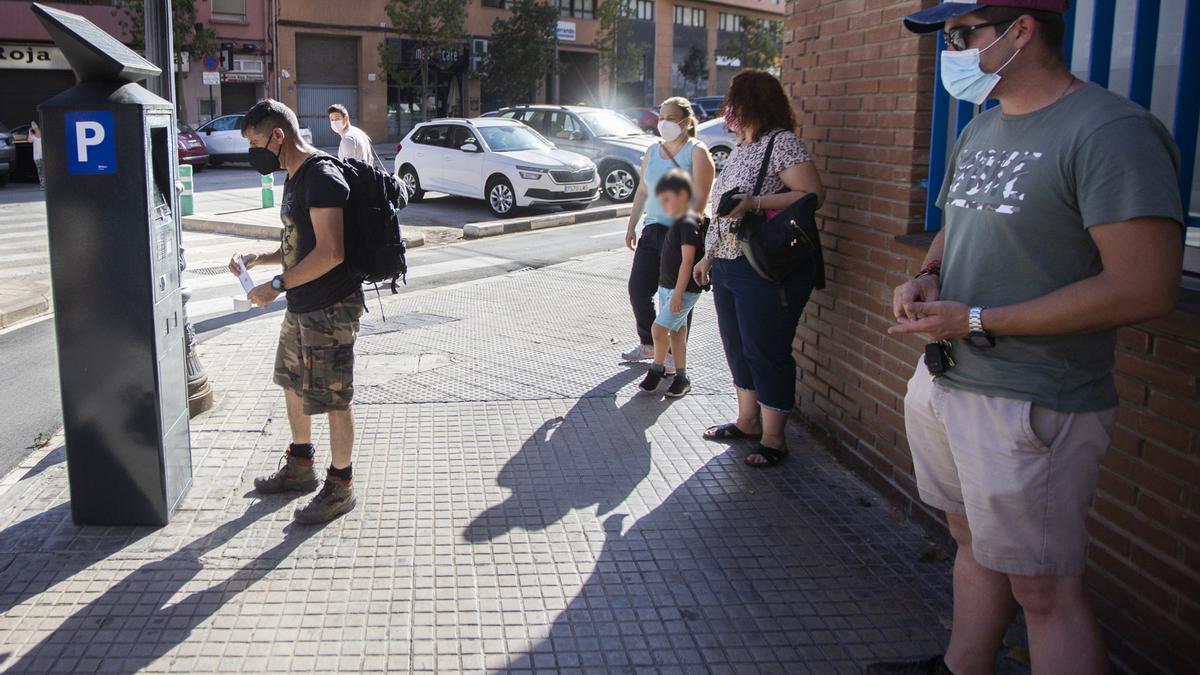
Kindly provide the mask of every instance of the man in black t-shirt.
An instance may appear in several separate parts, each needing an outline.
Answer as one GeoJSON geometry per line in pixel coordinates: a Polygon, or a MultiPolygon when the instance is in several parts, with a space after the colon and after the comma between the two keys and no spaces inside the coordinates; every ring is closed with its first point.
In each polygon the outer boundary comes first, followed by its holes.
{"type": "Polygon", "coordinates": [[[351,460],[354,432],[351,404],[353,393],[354,344],[364,304],[360,281],[350,273],[344,262],[343,213],[351,191],[335,159],[302,141],[295,113],[280,102],[268,99],[258,102],[244,117],[241,130],[250,143],[249,159],[252,166],[265,176],[283,167],[288,174],[280,207],[284,226],[280,248],[270,253],[235,256],[229,267],[236,275],[239,261],[249,268],[262,264],[281,264],[284,272],[252,290],[247,298],[260,308],[268,306],[282,293],[286,293],[287,305],[276,355],[273,381],[284,389],[292,440],[275,474],[254,479],[258,493],[309,492],[318,486],[311,440],[311,415],[328,414],[332,458],[322,490],[306,505],[295,510],[295,520],[305,523],[324,523],[354,508],[351,460]]]}

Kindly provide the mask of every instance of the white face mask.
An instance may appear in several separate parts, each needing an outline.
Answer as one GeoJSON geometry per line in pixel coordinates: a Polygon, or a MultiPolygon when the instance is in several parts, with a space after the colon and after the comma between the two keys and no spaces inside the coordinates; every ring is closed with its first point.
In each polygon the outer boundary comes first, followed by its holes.
{"type": "Polygon", "coordinates": [[[344,130],[344,124],[343,122],[331,120],[330,122],[330,126],[332,130],[340,135],[344,130]]]}
{"type": "Polygon", "coordinates": [[[1001,79],[1000,73],[1020,52],[1019,48],[995,73],[987,73],[980,67],[980,54],[998,43],[1014,27],[1015,21],[994,41],[982,50],[976,48],[959,51],[942,50],[940,60],[940,73],[943,86],[953,98],[978,105],[984,103],[1001,79]]]}
{"type": "Polygon", "coordinates": [[[670,142],[678,138],[683,132],[682,126],[678,123],[670,120],[660,120],[657,125],[658,133],[665,141],[670,142]]]}

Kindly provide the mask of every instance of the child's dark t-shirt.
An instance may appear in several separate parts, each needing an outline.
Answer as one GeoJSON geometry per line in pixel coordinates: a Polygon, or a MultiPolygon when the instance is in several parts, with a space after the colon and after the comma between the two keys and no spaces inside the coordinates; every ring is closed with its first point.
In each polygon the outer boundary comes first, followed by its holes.
{"type": "MultiPolygon", "coordinates": [[[[667,232],[661,253],[660,264],[660,286],[671,289],[675,288],[682,260],[682,246],[689,245],[696,247],[692,267],[703,256],[704,248],[703,234],[701,233],[699,220],[696,214],[690,213],[675,222],[667,232]]],[[[693,293],[701,293],[701,287],[696,284],[689,268],[689,281],[686,291],[693,293]]]]}

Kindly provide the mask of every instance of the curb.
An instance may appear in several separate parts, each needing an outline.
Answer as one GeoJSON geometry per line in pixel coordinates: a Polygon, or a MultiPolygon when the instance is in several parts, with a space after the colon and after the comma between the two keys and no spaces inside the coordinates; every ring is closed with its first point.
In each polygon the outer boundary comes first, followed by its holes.
{"type": "Polygon", "coordinates": [[[28,319],[34,318],[51,310],[51,303],[48,295],[37,295],[0,306],[0,328],[7,328],[28,319]]]}
{"type": "Polygon", "coordinates": [[[463,235],[465,239],[476,239],[513,233],[577,224],[627,216],[631,211],[630,204],[619,204],[580,211],[525,218],[517,218],[471,224],[463,226],[463,235]]]}
{"type": "MultiPolygon", "coordinates": [[[[280,240],[282,225],[264,225],[209,218],[205,216],[189,216],[181,219],[183,229],[188,231],[267,240],[280,240]]],[[[425,238],[423,233],[410,231],[405,233],[409,248],[424,246],[425,238]]]]}

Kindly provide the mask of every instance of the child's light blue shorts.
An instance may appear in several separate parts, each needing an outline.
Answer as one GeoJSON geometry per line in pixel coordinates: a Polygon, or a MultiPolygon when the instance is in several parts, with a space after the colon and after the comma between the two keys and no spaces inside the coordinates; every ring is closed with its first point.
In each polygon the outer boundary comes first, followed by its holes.
{"type": "Polygon", "coordinates": [[[670,309],[670,301],[674,290],[660,286],[657,297],[659,311],[654,323],[676,332],[685,325],[689,313],[699,300],[701,293],[684,292],[682,307],[680,313],[673,313],[670,309]]]}

